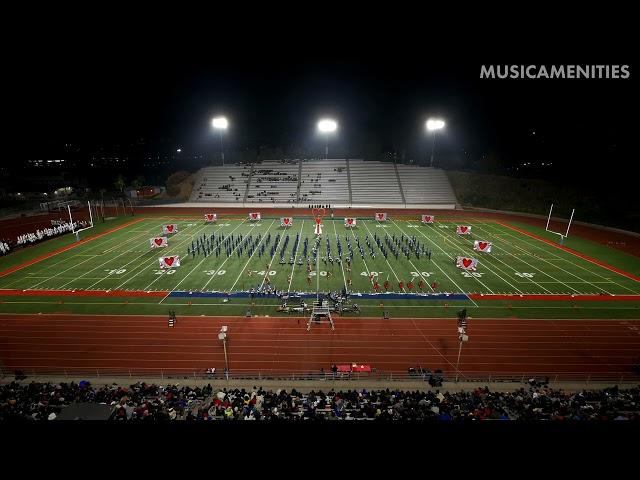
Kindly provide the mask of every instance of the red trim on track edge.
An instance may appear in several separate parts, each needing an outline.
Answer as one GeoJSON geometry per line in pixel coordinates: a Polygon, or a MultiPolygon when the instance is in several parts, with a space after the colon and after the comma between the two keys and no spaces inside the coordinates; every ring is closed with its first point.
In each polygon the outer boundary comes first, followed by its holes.
{"type": "Polygon", "coordinates": [[[80,297],[165,297],[170,292],[164,291],[150,291],[152,292],[142,291],[112,290],[107,291],[101,290],[22,290],[18,289],[4,290],[0,289],[0,296],[51,296],[55,297],[59,296],[80,297]]]}

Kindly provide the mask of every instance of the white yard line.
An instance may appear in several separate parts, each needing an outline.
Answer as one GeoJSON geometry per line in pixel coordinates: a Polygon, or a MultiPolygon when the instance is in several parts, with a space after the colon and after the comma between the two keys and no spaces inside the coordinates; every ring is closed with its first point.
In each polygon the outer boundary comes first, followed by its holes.
{"type": "MultiPolygon", "coordinates": [[[[597,291],[604,290],[605,292],[610,294],[610,292],[600,288],[592,283],[567,270],[566,270],[559,266],[555,265],[547,260],[541,258],[538,259],[574,277],[583,282],[591,285],[596,288],[597,291]]],[[[514,243],[510,245],[526,253],[530,253],[526,251],[526,250],[514,243]]],[[[582,293],[580,292],[572,288],[575,292],[582,293]]],[[[513,237],[516,238],[518,237],[513,237]]],[[[560,282],[563,283],[565,282],[560,282]]]]}
{"type": "MultiPolygon", "coordinates": [[[[496,226],[485,223],[484,225],[488,227],[492,226],[497,229],[496,235],[506,235],[549,254],[551,254],[559,260],[565,261],[576,267],[603,279],[611,281],[618,286],[627,290],[635,294],[639,293],[630,288],[620,284],[598,273],[572,261],[568,258],[563,258],[550,249],[543,248],[542,245],[547,246],[544,243],[539,241],[535,243],[528,241],[523,234],[522,238],[517,237],[509,231],[498,229],[496,226]]],[[[531,253],[521,248],[526,253],[524,254],[531,256],[531,253]]],[[[570,254],[568,251],[564,253],[570,254]]],[[[616,272],[611,272],[618,274],[616,272]]]]}
{"type": "MultiPolygon", "coordinates": [[[[48,271],[62,263],[69,262],[70,260],[79,256],[87,256],[86,252],[88,252],[98,248],[103,248],[112,242],[120,240],[120,236],[108,234],[94,241],[92,241],[90,245],[82,248],[82,254],[75,254],[64,258],[33,273],[39,274],[48,271]]],[[[19,276],[19,278],[5,285],[3,288],[6,288],[24,279],[19,276]]],[[[118,245],[102,253],[106,253],[119,247],[118,245]]],[[[111,233],[121,233],[127,229],[124,228],[119,231],[111,233]]],[[[97,256],[102,254],[96,254],[97,256]]]]}
{"type": "MultiPolygon", "coordinates": [[[[346,277],[343,264],[342,259],[340,259],[340,263],[343,276],[344,286],[345,291],[349,292],[349,289],[347,285],[346,278],[346,277]]],[[[338,241],[339,237],[335,225],[335,219],[332,219],[333,229],[334,227],[334,233],[338,241]]],[[[336,249],[337,247],[337,242],[336,244],[336,249]]]]}
{"type": "MultiPolygon", "coordinates": [[[[365,260],[363,259],[364,266],[368,276],[368,279],[371,279],[371,275],[365,260]]],[[[350,230],[354,239],[356,238],[354,233],[353,232],[353,228],[348,229],[350,230]]],[[[364,292],[367,293],[369,292],[364,292]]],[[[359,251],[358,253],[360,253],[359,251]]],[[[371,280],[370,281],[371,283],[371,280]]]]}
{"type": "MultiPolygon", "coordinates": [[[[424,280],[431,290],[435,292],[428,280],[422,275],[421,269],[414,264],[410,259],[407,259],[407,260],[415,270],[416,274],[417,272],[419,276],[422,280],[424,280]]],[[[392,238],[385,230],[385,238],[387,237],[392,238]]]]}
{"type": "MultiPolygon", "coordinates": [[[[82,278],[86,275],[111,262],[122,256],[127,254],[134,250],[135,246],[129,249],[114,257],[102,263],[81,275],[70,281],[64,284],[59,288],[63,288],[74,281],[78,279],[82,278]]],[[[140,237],[149,235],[149,231],[150,233],[153,228],[156,228],[155,224],[153,227],[151,227],[146,231],[140,234],[130,238],[124,241],[115,248],[120,248],[129,243],[140,238],[140,237]]],[[[145,253],[135,258],[141,258],[139,257],[149,252],[145,252],[145,253]]],[[[87,290],[92,288],[93,286],[92,284],[87,290]]]]}
{"type": "MultiPolygon", "coordinates": [[[[186,276],[181,279],[178,283],[171,288],[167,294],[163,297],[159,303],[161,303],[172,293],[170,292],[176,291],[178,287],[188,276],[205,261],[208,257],[204,256],[203,257],[200,262],[199,262],[188,272],[186,276]]],[[[220,230],[224,227],[220,226],[218,229],[213,232],[215,234],[220,232],[220,230]]],[[[244,219],[243,221],[239,226],[243,223],[244,223],[244,219]]]]}
{"type": "MultiPolygon", "coordinates": [[[[218,273],[221,269],[222,267],[230,257],[228,257],[215,271],[214,273],[209,279],[205,285],[201,290],[202,292],[206,286],[218,273]]],[[[235,227],[227,236],[228,237],[232,234],[239,228],[243,225],[246,220],[246,217],[242,222],[235,227]]],[[[236,250],[236,246],[231,253],[236,250]]]]}
{"type": "MultiPolygon", "coordinates": [[[[241,277],[247,267],[251,261],[257,250],[264,240],[265,240],[268,233],[275,222],[275,219],[274,219],[256,246],[253,252],[247,261],[237,278],[233,284],[228,291],[233,291],[233,289],[241,277]]],[[[269,266],[266,272],[265,271],[265,276],[268,275],[269,271],[268,269],[271,268],[271,261],[273,260],[273,256],[270,262],[269,261],[269,266]]],[[[274,257],[277,252],[277,246],[274,252],[274,257]]],[[[263,278],[262,284],[264,284],[265,279],[263,278]]],[[[282,240],[282,235],[278,243],[282,240]]]]}
{"type": "MultiPolygon", "coordinates": [[[[465,292],[434,260],[432,260],[433,264],[450,280],[451,280],[454,285],[459,289],[459,293],[465,294],[465,292]]],[[[419,227],[415,229],[425,238],[432,243],[438,248],[447,256],[452,259],[454,258],[439,246],[439,245],[432,240],[421,231],[419,227]]],[[[473,277],[492,293],[494,293],[487,287],[482,282],[481,283],[477,277],[473,277]]],[[[400,230],[402,230],[395,221],[391,220],[394,225],[400,230]]],[[[478,306],[476,302],[469,298],[469,299],[474,305],[478,306]]]]}
{"type": "MultiPolygon", "coordinates": [[[[395,277],[399,285],[400,280],[395,271],[386,258],[385,257],[385,261],[391,270],[395,277]]],[[[365,220],[361,220],[361,223],[364,224],[365,227],[369,233],[369,234],[373,235],[367,225],[365,220]]],[[[376,241],[373,238],[372,236],[372,241],[376,241]]],[[[404,287],[402,288],[403,292],[405,290],[404,287]]]]}
{"type": "MultiPolygon", "coordinates": [[[[525,293],[512,284],[502,276],[494,270],[495,269],[506,275],[500,268],[495,265],[491,265],[495,268],[493,270],[488,263],[483,264],[488,270],[505,283],[515,290],[520,293],[525,293]]],[[[464,254],[462,255],[467,255],[462,246],[461,240],[455,232],[451,232],[451,237],[438,231],[436,231],[439,235],[446,239],[451,238],[451,242],[455,245],[458,245],[459,250],[464,254]]]]}
{"type": "MultiPolygon", "coordinates": [[[[77,266],[82,264],[94,258],[94,256],[91,256],[81,262],[75,263],[71,267],[64,270],[48,277],[44,280],[35,284],[32,286],[27,288],[27,290],[32,289],[45,282],[62,274],[71,270],[77,266]]],[[[61,263],[69,263],[73,257],[69,257],[62,260],[50,266],[45,269],[36,273],[41,273],[61,263]]],[[[105,253],[108,253],[116,249],[120,248],[121,244],[119,244],[107,250],[105,253]]],[[[18,281],[23,279],[25,277],[21,277],[18,281]]],[[[6,286],[16,283],[12,282],[6,286]]]]}
{"type": "MultiPolygon", "coordinates": [[[[177,249],[181,247],[187,242],[192,239],[208,226],[206,223],[202,228],[199,229],[190,236],[185,239],[174,246],[167,247],[167,249],[163,251],[163,256],[166,256],[168,253],[173,252],[177,249]]],[[[116,287],[113,289],[116,290],[121,289],[122,286],[126,284],[141,273],[146,270],[150,267],[157,265],[157,258],[154,258],[153,262],[141,269],[135,274],[127,279],[116,287]]],[[[139,267],[147,263],[147,259],[136,266],[135,268],[139,267]]],[[[154,282],[158,280],[162,275],[158,275],[154,282]]],[[[183,232],[181,230],[176,236],[183,232]]],[[[146,288],[142,290],[148,290],[146,288]]]]}
{"type": "MultiPolygon", "coordinates": [[[[278,248],[280,244],[284,238],[286,230],[285,230],[278,240],[277,244],[275,245],[274,252],[270,259],[266,270],[259,288],[262,288],[268,275],[272,265],[273,260],[278,252],[278,248]]],[[[255,253],[255,250],[249,259],[245,267],[241,272],[236,281],[237,282],[242,274],[243,274],[251,259],[255,253]]],[[[273,224],[273,223],[265,233],[265,237],[273,224]]],[[[261,240],[260,244],[263,241],[261,240]]],[[[295,260],[294,263],[295,266],[295,260]]],[[[257,246],[256,249],[257,251],[257,246]]],[[[235,282],[234,285],[235,287],[235,282]]]]}
{"type": "MultiPolygon", "coordinates": [[[[557,283],[564,283],[559,280],[521,259],[512,254],[498,244],[498,249],[500,249],[509,255],[541,273],[546,276],[552,279],[557,283]]],[[[516,272],[518,271],[512,266],[501,260],[497,257],[493,255],[489,256],[489,254],[481,257],[487,261],[491,261],[495,260],[501,263],[516,272]]],[[[528,282],[534,284],[549,294],[554,294],[552,292],[531,278],[527,278],[528,282]]],[[[519,293],[523,293],[521,290],[509,283],[509,285],[516,289],[519,293]]],[[[469,245],[473,245],[473,242],[469,239],[465,239],[469,245]]],[[[477,223],[474,223],[474,227],[481,230],[477,223]]],[[[496,268],[506,275],[508,274],[496,266],[496,268]]],[[[464,241],[460,238],[457,238],[458,241],[464,241]]],[[[571,288],[566,283],[565,286],[571,288]]],[[[523,283],[517,281],[515,283],[523,283]]]]}
{"type": "MultiPolygon", "coordinates": [[[[294,270],[296,263],[295,264],[296,259],[294,257],[294,263],[292,266],[291,272],[289,277],[290,277],[288,284],[287,294],[288,293],[289,293],[291,289],[292,279],[293,281],[294,270]]],[[[299,234],[300,234],[300,239],[302,239],[302,233],[304,222],[304,218],[301,223],[301,226],[299,234]]],[[[298,247],[299,249],[299,244],[298,247]]]]}

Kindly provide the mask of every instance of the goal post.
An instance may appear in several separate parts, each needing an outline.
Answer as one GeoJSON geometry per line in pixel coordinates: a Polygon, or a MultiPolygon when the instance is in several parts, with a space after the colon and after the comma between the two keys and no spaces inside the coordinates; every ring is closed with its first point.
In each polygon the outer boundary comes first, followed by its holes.
{"type": "Polygon", "coordinates": [[[88,211],[89,221],[87,226],[83,228],[74,228],[73,224],[74,224],[73,214],[69,205],[67,206],[72,232],[76,237],[76,241],[80,241],[79,234],[82,232],[94,227],[93,217],[93,213],[90,201],[87,201],[87,205],[88,211]]]}
{"type": "Polygon", "coordinates": [[[557,234],[560,238],[560,244],[562,245],[564,244],[564,240],[568,237],[575,211],[575,208],[572,209],[569,220],[567,224],[566,231],[561,232],[553,230],[550,226],[552,218],[552,214],[554,206],[553,202],[550,208],[545,230],[550,233],[557,234]]]}

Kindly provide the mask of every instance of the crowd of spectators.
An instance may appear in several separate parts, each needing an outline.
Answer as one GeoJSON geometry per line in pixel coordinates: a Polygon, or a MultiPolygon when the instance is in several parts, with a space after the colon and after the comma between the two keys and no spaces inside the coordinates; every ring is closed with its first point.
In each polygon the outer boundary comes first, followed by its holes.
{"type": "Polygon", "coordinates": [[[23,234],[18,236],[16,242],[17,246],[36,243],[43,240],[58,236],[65,233],[73,231],[79,228],[84,228],[88,226],[88,222],[82,220],[72,224],[68,222],[61,222],[58,224],[49,228],[38,229],[34,232],[23,234]]]}
{"type": "Polygon", "coordinates": [[[22,384],[14,382],[0,387],[0,420],[19,419],[54,420],[64,407],[74,402],[95,402],[112,406],[111,420],[185,420],[189,421],[222,420],[389,420],[411,421],[428,420],[453,421],[470,420],[577,421],[640,420],[640,387],[622,390],[617,387],[571,393],[545,386],[530,386],[511,392],[493,392],[486,387],[464,392],[417,391],[383,390],[311,391],[305,394],[297,391],[253,389],[214,389],[210,384],[204,387],[157,386],[152,384],[137,383],[128,387],[113,385],[94,387],[87,382],[51,384],[34,383],[22,384]]]}

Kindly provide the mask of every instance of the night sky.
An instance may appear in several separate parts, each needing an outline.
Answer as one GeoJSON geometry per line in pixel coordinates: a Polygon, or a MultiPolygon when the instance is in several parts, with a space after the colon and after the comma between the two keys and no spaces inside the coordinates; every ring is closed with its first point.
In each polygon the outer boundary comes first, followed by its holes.
{"type": "Polygon", "coordinates": [[[369,41],[355,40],[334,48],[343,39],[335,38],[328,45],[303,41],[297,32],[273,42],[253,37],[245,46],[236,37],[222,48],[204,38],[182,37],[177,31],[160,35],[91,35],[91,26],[54,35],[48,30],[11,52],[10,96],[11,140],[9,151],[20,158],[56,155],[60,146],[68,142],[92,148],[129,144],[143,137],[152,148],[208,152],[216,148],[217,140],[210,130],[210,117],[223,112],[232,124],[226,139],[229,148],[256,148],[261,145],[281,146],[316,143],[315,123],[321,114],[335,117],[341,126],[334,144],[354,149],[370,141],[381,149],[425,161],[431,144],[423,129],[426,117],[434,115],[444,118],[448,127],[438,138],[438,153],[466,155],[481,170],[489,154],[505,166],[515,167],[526,161],[553,161],[564,174],[588,179],[598,163],[606,162],[613,177],[623,171],[639,172],[634,155],[637,73],[627,50],[605,49],[558,52],[554,49],[503,53],[505,48],[485,49],[446,45],[433,52],[416,43],[379,39],[369,41]],[[541,64],[630,64],[630,80],[488,80],[479,78],[481,64],[541,64]],[[336,55],[318,54],[334,50],[336,55]]]}

